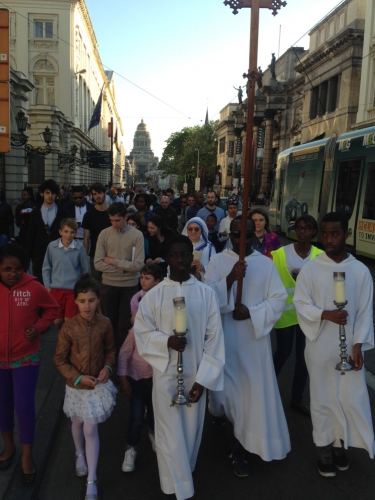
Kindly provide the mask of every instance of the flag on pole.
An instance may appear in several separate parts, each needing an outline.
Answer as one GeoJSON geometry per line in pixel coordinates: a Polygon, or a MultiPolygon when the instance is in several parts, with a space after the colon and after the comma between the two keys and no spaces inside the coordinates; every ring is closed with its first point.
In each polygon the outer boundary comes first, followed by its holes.
{"type": "Polygon", "coordinates": [[[114,143],[116,148],[118,152],[120,152],[120,148],[118,144],[118,133],[117,124],[116,126],[116,130],[114,139],[114,143]]]}
{"type": "Polygon", "coordinates": [[[94,127],[98,125],[99,125],[101,116],[102,98],[102,96],[104,85],[103,86],[98,101],[94,109],[92,117],[89,125],[88,132],[94,127]]]}

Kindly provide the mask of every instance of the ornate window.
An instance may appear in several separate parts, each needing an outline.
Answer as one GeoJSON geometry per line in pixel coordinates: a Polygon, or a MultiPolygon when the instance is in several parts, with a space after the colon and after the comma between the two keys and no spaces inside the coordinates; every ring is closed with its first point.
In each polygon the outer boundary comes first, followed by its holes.
{"type": "Polygon", "coordinates": [[[35,20],[34,23],[34,37],[37,38],[53,38],[53,21],[35,20]]]}
{"type": "Polygon", "coordinates": [[[35,94],[35,105],[44,105],[55,106],[55,78],[52,76],[34,76],[35,94]]]}
{"type": "Polygon", "coordinates": [[[36,60],[33,66],[32,77],[35,86],[34,93],[34,99],[33,104],[38,105],[45,105],[52,106],[56,105],[56,85],[57,63],[56,64],[49,58],[44,57],[43,59],[39,59],[35,58],[36,60]]]}

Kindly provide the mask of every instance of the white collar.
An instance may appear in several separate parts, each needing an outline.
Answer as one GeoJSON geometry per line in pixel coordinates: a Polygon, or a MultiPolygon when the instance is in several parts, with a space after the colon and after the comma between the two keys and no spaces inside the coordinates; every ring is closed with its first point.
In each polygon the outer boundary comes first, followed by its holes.
{"type": "Polygon", "coordinates": [[[61,237],[59,240],[59,245],[58,243],[59,248],[74,249],[76,248],[76,241],[73,239],[72,243],[68,246],[70,247],[66,247],[62,244],[61,237]]]}

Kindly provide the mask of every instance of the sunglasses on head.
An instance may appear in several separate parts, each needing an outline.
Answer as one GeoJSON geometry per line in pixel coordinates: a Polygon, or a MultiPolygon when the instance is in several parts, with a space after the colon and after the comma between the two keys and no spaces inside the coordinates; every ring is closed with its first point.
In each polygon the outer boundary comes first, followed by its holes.
{"type": "MultiPolygon", "coordinates": [[[[241,230],[237,230],[239,231],[231,231],[230,234],[231,234],[236,238],[240,238],[242,233],[241,230]]],[[[253,236],[253,232],[250,231],[246,231],[246,238],[253,236]]]]}

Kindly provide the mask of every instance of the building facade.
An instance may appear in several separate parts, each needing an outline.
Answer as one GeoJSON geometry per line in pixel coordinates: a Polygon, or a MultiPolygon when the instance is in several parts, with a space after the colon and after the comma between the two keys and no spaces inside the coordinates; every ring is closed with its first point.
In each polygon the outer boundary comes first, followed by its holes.
{"type": "Polygon", "coordinates": [[[364,44],[360,90],[358,110],[356,124],[354,124],[352,128],[362,128],[375,125],[375,0],[367,0],[366,5],[366,15],[364,37],[364,44]]]}
{"type": "MultiPolygon", "coordinates": [[[[229,119],[221,120],[218,127],[219,139],[218,162],[224,175],[226,158],[223,147],[235,140],[234,155],[236,157],[236,144],[241,140],[243,152],[245,148],[247,133],[251,133],[252,142],[253,170],[251,174],[251,188],[257,193],[269,193],[279,153],[295,145],[307,143],[325,137],[341,134],[350,130],[357,120],[357,113],[364,107],[359,106],[360,85],[363,87],[363,101],[370,104],[371,108],[366,110],[367,115],[361,118],[370,117],[374,103],[374,55],[368,56],[369,75],[365,83],[361,82],[365,19],[369,27],[365,47],[369,47],[370,53],[374,54],[374,0],[367,0],[367,9],[371,11],[366,13],[366,0],[344,0],[309,32],[309,49],[305,51],[303,47],[291,47],[277,61],[273,58],[271,64],[258,80],[255,101],[254,126],[253,131],[246,130],[247,116],[247,100],[233,108],[223,108],[229,119]]],[[[232,177],[223,175],[223,187],[241,185],[245,166],[245,154],[240,157],[241,170],[233,168],[232,177]]],[[[228,151],[228,156],[232,155],[231,147],[228,151]]]]}
{"type": "MultiPolygon", "coordinates": [[[[11,0],[6,4],[10,9],[10,63],[14,75],[24,74],[29,83],[28,100],[15,101],[11,95],[12,132],[17,133],[15,117],[20,108],[27,114],[29,125],[27,132],[31,146],[45,146],[40,135],[48,126],[52,133],[52,152],[45,156],[37,155],[30,166],[22,166],[24,153],[22,148],[13,148],[10,154],[4,156],[7,197],[16,197],[24,185],[38,185],[46,178],[53,178],[62,184],[89,184],[95,181],[110,182],[110,169],[90,169],[86,162],[63,161],[65,155],[72,155],[72,147],[77,149],[85,160],[87,150],[110,150],[111,140],[108,133],[108,123],[113,119],[113,134],[117,131],[117,147],[113,147],[113,180],[115,185],[122,185],[123,171],[125,164],[125,154],[122,144],[123,128],[117,111],[115,85],[113,73],[104,71],[98,49],[98,45],[85,1],[81,0],[25,0],[21,2],[11,0]],[[91,118],[102,91],[101,114],[99,124],[88,131],[91,118]],[[12,164],[8,157],[16,157],[12,164]],[[16,163],[17,174],[13,171],[16,163]]],[[[76,157],[81,158],[79,152],[76,157]]]]}
{"type": "Polygon", "coordinates": [[[126,157],[129,162],[133,164],[134,172],[134,177],[133,181],[135,186],[145,187],[149,185],[157,185],[159,175],[153,172],[157,171],[159,160],[154,154],[151,145],[151,137],[143,118],[135,131],[133,142],[133,148],[129,155],[126,157]]]}

